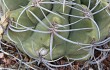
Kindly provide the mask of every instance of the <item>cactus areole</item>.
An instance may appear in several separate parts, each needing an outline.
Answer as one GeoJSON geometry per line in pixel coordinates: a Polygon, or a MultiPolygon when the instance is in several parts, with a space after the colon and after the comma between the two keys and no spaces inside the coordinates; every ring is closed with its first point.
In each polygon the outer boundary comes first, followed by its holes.
{"type": "Polygon", "coordinates": [[[0,26],[1,33],[3,37],[2,38],[7,41],[10,42],[10,41],[16,44],[17,48],[18,48],[24,53],[25,53],[32,58],[36,59],[37,58],[41,57],[48,60],[54,60],[58,59],[62,57],[66,57],[70,59],[77,60],[84,59],[84,60],[89,58],[90,55],[91,57],[91,51],[93,44],[102,40],[108,35],[110,26],[110,4],[104,0],[87,0],[89,1],[83,0],[63,0],[65,1],[59,0],[12,0],[1,0],[0,3],[2,7],[3,13],[4,15],[1,17],[0,26]]]}

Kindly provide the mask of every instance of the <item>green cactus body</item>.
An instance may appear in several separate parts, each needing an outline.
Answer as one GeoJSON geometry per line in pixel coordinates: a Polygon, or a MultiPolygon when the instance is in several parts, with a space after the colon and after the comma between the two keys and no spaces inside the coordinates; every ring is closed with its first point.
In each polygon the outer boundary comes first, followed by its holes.
{"type": "MultiPolygon", "coordinates": [[[[15,32],[11,30],[8,30],[9,34],[9,35],[12,39],[12,40],[16,42],[16,43],[19,42],[18,38],[22,41],[26,40],[27,39],[32,35],[32,31],[19,32],[15,32]]],[[[33,23],[31,21],[27,16],[26,12],[25,11],[21,16],[18,22],[18,24],[25,25],[23,26],[30,27],[35,27],[33,23]]],[[[11,12],[10,16],[8,17],[11,21],[11,19],[15,22],[16,22],[19,15],[23,9],[24,8],[22,8],[12,11],[11,12]]],[[[22,27],[18,25],[17,24],[17,28],[24,28],[22,27]]],[[[16,24],[14,23],[11,24],[16,27],[16,24]]],[[[17,30],[20,30],[18,29],[14,28],[17,30]]]]}
{"type": "MultiPolygon", "coordinates": [[[[94,15],[94,19],[97,23],[101,32],[101,36],[100,40],[102,40],[109,34],[110,24],[110,15],[108,15],[107,10],[110,14],[110,10],[108,8],[107,6],[107,8],[100,12],[94,15]],[[102,15],[103,15],[103,16],[102,17],[102,15]]],[[[95,12],[102,9],[103,8],[109,4],[105,2],[101,2],[95,9],[93,12],[95,12]]]]}
{"type": "MultiPolygon", "coordinates": [[[[51,33],[47,34],[37,33],[33,33],[33,35],[27,40],[23,42],[23,44],[25,51],[23,51],[29,53],[27,54],[34,58],[37,58],[38,56],[36,52],[37,52],[41,49],[43,48],[45,50],[49,52],[43,56],[45,58],[49,60],[50,60],[49,50],[50,46],[50,39],[51,33]],[[33,44],[33,49],[32,46],[32,42],[33,44]],[[34,52],[33,50],[34,47],[34,52]]],[[[65,55],[65,51],[66,43],[65,41],[59,38],[55,35],[54,35],[53,39],[53,43],[52,48],[53,46],[53,53],[52,51],[53,58],[51,59],[56,59],[65,55]]],[[[62,25],[69,24],[68,19],[68,17],[64,16],[64,18],[61,18],[60,16],[53,14],[51,14],[51,13],[47,15],[48,20],[50,21],[53,26],[55,25],[53,24],[58,25],[56,24],[62,25]]],[[[51,31],[45,27],[40,23],[39,22],[35,29],[37,29],[43,31],[51,31]]],[[[66,32],[62,33],[58,32],[58,34],[66,38],[68,38],[69,32],[66,32]]],[[[51,28],[50,24],[49,23],[46,18],[42,20],[43,23],[47,25],[47,26],[51,28]]],[[[61,12],[60,11],[62,7],[62,4],[61,6],[60,4],[61,7],[57,8],[59,7],[56,8],[57,12],[61,12]]],[[[61,30],[69,29],[69,27],[64,27],[66,28],[62,27],[61,28],[57,28],[61,30]]],[[[19,43],[18,48],[21,48],[19,49],[23,50],[20,45],[19,43]]],[[[71,10],[69,9],[67,10],[66,11],[66,12],[71,10]]],[[[54,7],[53,12],[55,9],[54,7]]]]}
{"type": "MultiPolygon", "coordinates": [[[[53,59],[57,59],[59,58],[65,56],[66,53],[66,41],[63,40],[55,35],[54,35],[53,47],[54,47],[53,52],[52,51],[53,59]],[[59,55],[59,54],[61,54],[59,55]]],[[[56,16],[56,15],[53,15],[53,21],[61,25],[69,24],[69,22],[68,19],[70,18],[68,16],[65,16],[65,15],[60,15],[63,16],[64,18],[61,18],[62,17],[56,16]],[[65,18],[65,19],[64,18],[65,18]]],[[[53,10],[52,11],[56,13],[58,12],[58,13],[66,13],[66,14],[69,14],[70,13],[71,8],[67,7],[66,5],[65,8],[64,12],[63,12],[63,6],[61,4],[54,5],[53,10]]],[[[63,33],[62,32],[61,33],[60,32],[58,34],[61,35],[62,37],[64,37],[64,38],[68,38],[69,35],[69,32],[63,32],[63,33]]],[[[71,28],[68,26],[67,27],[61,27],[61,28],[59,28],[58,30],[67,30],[71,28]]],[[[45,56],[45,58],[50,60],[50,55],[48,54],[45,56]]],[[[51,14],[48,14],[51,15],[51,14]]]]}
{"type": "Polygon", "coordinates": [[[0,2],[1,2],[2,5],[2,9],[3,9],[4,13],[7,11],[7,8],[11,11],[22,7],[21,6],[26,6],[28,3],[29,2],[28,0],[1,0],[0,2]],[[4,1],[4,3],[3,2],[4,1]],[[5,4],[4,3],[5,3],[5,4]],[[7,7],[6,7],[7,6],[7,7]]]}
{"type": "Polygon", "coordinates": [[[74,0],[74,2],[80,4],[82,2],[79,0],[74,0]]]}
{"type": "MultiPolygon", "coordinates": [[[[36,52],[40,50],[42,48],[48,49],[49,50],[50,35],[50,34],[35,33],[29,38],[29,39],[24,42],[23,43],[24,48],[28,53],[30,55],[34,57],[35,59],[37,55],[38,58],[38,55],[34,53],[36,52]],[[32,47],[32,43],[30,42],[33,42],[33,45],[35,52],[33,51],[32,47]]],[[[58,40],[55,40],[59,38],[54,38],[54,43],[53,47],[56,47],[52,50],[54,51],[54,50],[58,52],[53,52],[53,56],[54,54],[53,59],[60,57],[59,56],[65,55],[64,54],[65,51],[63,50],[64,48],[64,46],[60,45],[58,41],[58,44],[56,44],[58,40]],[[61,49],[62,47],[62,51],[61,49]]],[[[64,20],[60,20],[62,19],[52,14],[50,14],[47,16],[50,21],[52,22],[54,22],[54,21],[57,22],[62,22],[60,23],[68,22],[64,20]],[[58,19],[58,20],[54,19],[54,18],[54,17],[58,19]],[[53,21],[53,19],[55,20],[53,21]]],[[[44,27],[41,23],[39,23],[36,28],[36,29],[44,31],[50,31],[48,29],[44,27]]],[[[48,21],[45,19],[41,20],[47,25],[49,26],[48,21]]],[[[58,39],[63,42],[59,42],[63,44],[64,43],[63,40],[58,39]]],[[[22,50],[21,46],[18,45],[18,47],[22,50]]],[[[49,55],[48,57],[45,58],[50,59],[49,55]]],[[[66,35],[64,34],[66,33],[62,34],[62,35],[66,35]]]]}
{"type": "MultiPolygon", "coordinates": [[[[81,1],[81,4],[83,4],[87,6],[89,5],[89,1],[90,1],[90,9],[94,7],[96,4],[96,2],[97,4],[99,0],[79,0],[81,1]]],[[[107,2],[107,0],[100,0],[102,2],[107,2]]]]}
{"type": "MultiPolygon", "coordinates": [[[[33,6],[28,9],[31,11],[41,20],[45,18],[40,8],[36,6],[35,7],[33,6]]],[[[27,10],[26,11],[28,16],[32,22],[36,24],[40,22],[27,10]]],[[[52,8],[52,4],[39,4],[40,6],[45,8],[49,10],[53,9],[52,8]]],[[[46,14],[44,15],[48,15],[50,13],[44,10],[42,11],[46,14]]],[[[29,6],[33,4],[33,2],[31,0],[27,6],[29,6]]],[[[46,1],[42,1],[45,2],[49,2],[51,0],[44,0],[46,1]]]]}
{"type": "MultiPolygon", "coordinates": [[[[95,39],[97,42],[98,38],[98,35],[97,37],[98,33],[97,30],[95,26],[91,20],[87,18],[84,19],[77,23],[73,25],[71,25],[71,29],[86,28],[94,28],[91,30],[82,30],[78,31],[70,32],[69,39],[76,42],[84,43],[89,44],[95,39]]],[[[78,45],[67,43],[67,51],[68,49],[67,53],[66,51],[67,57],[72,58],[77,58],[75,59],[80,58],[81,58],[88,54],[89,50],[90,49],[85,49],[77,50],[80,48],[85,46],[78,45]]],[[[86,15],[84,13],[74,9],[72,9],[71,14],[73,15],[80,16],[84,17],[86,15]]],[[[81,19],[82,18],[71,17],[70,20],[71,18],[71,23],[72,23],[81,19]]],[[[84,5],[81,6],[86,10],[88,10],[86,6],[84,5]]],[[[75,6],[77,8],[83,10],[81,7],[75,6]]],[[[92,15],[91,18],[93,18],[92,15]]]]}
{"type": "Polygon", "coordinates": [[[35,59],[40,57],[40,56],[48,60],[55,60],[60,58],[61,57],[65,57],[70,58],[77,59],[77,60],[86,56],[86,55],[91,56],[91,51],[93,50],[92,46],[96,45],[100,40],[102,40],[108,35],[110,26],[110,7],[108,8],[102,9],[106,6],[108,6],[108,3],[105,1],[107,0],[0,0],[0,6],[2,6],[2,9],[4,13],[4,15],[5,16],[1,17],[0,24],[5,28],[3,29],[7,29],[7,35],[5,35],[1,30],[1,33],[3,33],[3,39],[5,39],[7,41],[11,40],[11,41],[15,43],[17,47],[18,48],[29,56],[35,59]],[[13,22],[18,22],[18,24],[17,24],[13,22]],[[25,6],[23,7],[21,9],[21,6],[25,6]],[[24,30],[28,29],[27,30],[27,31],[24,30]],[[24,26],[19,26],[22,25],[24,26]],[[9,23],[9,27],[8,25],[9,23]]]}
{"type": "Polygon", "coordinates": [[[81,0],[81,4],[83,4],[87,6],[89,5],[89,1],[91,1],[90,4],[90,8],[93,8],[96,3],[97,0],[81,0]]]}
{"type": "MultiPolygon", "coordinates": [[[[32,23],[27,15],[27,13],[25,11],[20,17],[18,21],[18,23],[23,25],[27,27],[30,27],[34,26],[34,23],[32,23]],[[27,20],[28,20],[28,21],[27,22],[27,20]]],[[[14,20],[15,21],[17,21],[18,18],[23,9],[24,8],[20,8],[18,9],[10,12],[13,12],[10,14],[10,18],[14,20]]],[[[19,28],[21,27],[19,26],[18,26],[19,28]]],[[[13,24],[14,26],[14,23],[13,24]]]]}
{"type": "MultiPolygon", "coordinates": [[[[69,24],[69,21],[66,21],[70,18],[68,16],[62,15],[60,14],[62,13],[69,14],[71,9],[69,7],[65,6],[65,11],[63,13],[63,6],[61,4],[57,4],[56,6],[55,4],[52,11],[58,14],[59,12],[59,16],[60,15],[65,18],[61,18],[61,16],[59,20],[57,17],[55,17],[53,18],[53,22],[54,20],[58,20],[61,21],[59,22],[61,26],[62,25],[69,24]],[[66,20],[65,22],[63,21],[66,20]]],[[[61,35],[66,38],[68,37],[69,32],[67,32],[61,33],[63,32],[59,33],[61,35]]],[[[68,26],[66,27],[61,27],[60,30],[69,29],[71,27],[68,26]]],[[[59,43],[60,45],[60,40],[57,39],[60,39],[55,36],[57,38],[55,38],[57,43],[59,43]]]]}

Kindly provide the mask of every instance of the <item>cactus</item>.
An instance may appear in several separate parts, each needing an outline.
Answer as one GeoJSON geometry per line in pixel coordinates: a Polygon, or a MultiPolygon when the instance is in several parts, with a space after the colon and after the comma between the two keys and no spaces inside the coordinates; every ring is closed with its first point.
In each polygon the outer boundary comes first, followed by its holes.
{"type": "MultiPolygon", "coordinates": [[[[42,12],[41,14],[42,10],[41,12],[42,9],[38,7],[40,6],[35,6],[34,3],[35,5],[34,1],[30,1],[28,5],[29,6],[31,6],[30,8],[28,9],[31,11],[40,19],[42,19],[40,20],[44,19],[44,16],[42,12]],[[32,7],[31,5],[33,5],[32,7]]],[[[28,11],[26,11],[28,16],[33,23],[38,23],[38,22],[32,14],[27,10],[28,11]]],[[[52,5],[50,4],[41,4],[39,5],[49,10],[53,9],[52,8],[52,5]]],[[[50,12],[48,12],[44,10],[43,10],[45,15],[46,15],[50,12]]],[[[49,1],[51,0],[44,0],[48,2],[49,1]]]]}
{"type": "MultiPolygon", "coordinates": [[[[83,19],[76,24],[72,25],[71,26],[72,29],[78,29],[79,27],[79,29],[83,28],[81,29],[86,28],[93,28],[93,30],[83,30],[72,32],[70,32],[70,34],[69,38],[73,41],[84,43],[87,43],[85,44],[90,43],[91,43],[94,38],[97,42],[99,38],[99,35],[95,25],[94,24],[89,18],[84,18],[86,19],[83,19]]],[[[78,45],[73,44],[75,45],[68,43],[68,47],[71,47],[69,48],[68,49],[72,48],[70,49],[73,49],[67,52],[67,56],[73,58],[71,57],[78,58],[80,54],[80,58],[82,56],[83,58],[83,56],[88,54],[88,50],[86,51],[82,49],[83,50],[77,51],[78,49],[79,48],[82,46],[78,45]]],[[[77,11],[79,10],[72,9],[71,14],[72,15],[84,17],[88,15],[87,14],[83,12],[77,11]]],[[[88,13],[89,9],[86,7],[88,6],[82,5],[83,8],[82,8],[78,6],[74,6],[75,8],[80,9],[81,9],[81,10],[86,12],[87,11],[88,13]]],[[[69,18],[72,20],[70,20],[72,24],[74,22],[80,20],[80,18],[73,17],[69,18]]],[[[93,16],[89,16],[89,17],[93,19],[93,16]]]]}
{"type": "MultiPolygon", "coordinates": [[[[12,39],[14,42],[20,42],[18,40],[19,37],[21,41],[23,41],[25,40],[32,35],[32,31],[25,31],[25,32],[20,32],[20,34],[19,33],[13,31],[13,29],[16,29],[15,27],[17,26],[18,29],[17,30],[19,30],[23,28],[20,26],[19,25],[15,24],[15,21],[17,21],[17,19],[22,10],[23,10],[23,8],[19,8],[20,9],[14,10],[14,11],[10,11],[9,15],[10,14],[8,18],[10,19],[8,21],[12,21],[13,20],[14,22],[12,22],[9,24],[9,27],[12,27],[12,29],[11,30],[7,30],[8,34],[12,39]],[[12,26],[10,26],[10,24],[12,24],[12,26]],[[21,37],[23,37],[22,39],[21,37]],[[14,12],[14,13],[13,13],[14,12]],[[12,26],[13,26],[13,27],[12,26]],[[14,35],[13,35],[14,34],[14,35]]],[[[18,23],[24,26],[26,26],[26,27],[34,27],[35,24],[31,22],[31,20],[27,16],[26,12],[22,14],[22,15],[17,23],[18,23]]],[[[7,14],[8,15],[8,14],[7,14]]]]}
{"type": "Polygon", "coordinates": [[[27,5],[29,1],[28,0],[22,1],[18,0],[12,1],[14,0],[7,0],[9,1],[5,0],[1,0],[0,3],[2,6],[2,7],[4,13],[8,10],[12,10],[10,11],[20,8],[22,6],[26,6],[27,5]]]}
{"type": "MultiPolygon", "coordinates": [[[[64,0],[62,3],[62,0],[25,0],[26,2],[19,0],[11,1],[13,0],[1,0],[0,4],[1,3],[3,3],[2,7],[8,7],[9,10],[5,10],[7,11],[3,13],[5,14],[3,15],[7,16],[7,20],[5,23],[2,19],[0,23],[6,30],[6,34],[7,35],[3,34],[3,39],[8,40],[10,40],[16,44],[17,48],[18,48],[32,58],[34,58],[35,59],[41,57],[47,60],[56,60],[62,57],[67,57],[67,58],[76,60],[83,59],[88,59],[91,55],[94,56],[91,53],[91,46],[96,46],[93,44],[97,44],[100,40],[101,41],[109,34],[110,22],[110,7],[109,3],[105,0],[74,0],[76,1],[70,0],[64,0]],[[17,4],[13,4],[16,2],[18,2],[17,4]]],[[[3,19],[3,17],[0,18],[3,19]]]]}
{"type": "Polygon", "coordinates": [[[110,9],[108,9],[109,7],[106,6],[109,6],[109,4],[105,2],[103,2],[99,4],[94,11],[95,12],[99,10],[106,7],[107,7],[106,9],[105,9],[102,11],[98,13],[95,13],[94,18],[94,19],[97,23],[101,32],[101,39],[100,40],[104,39],[109,33],[110,22],[109,18],[110,20],[110,16],[108,14],[109,12],[110,14],[110,9]],[[101,15],[104,14],[104,16],[101,15]],[[99,17],[101,18],[98,18],[99,17]],[[105,23],[105,21],[106,21],[106,22],[105,23]],[[107,12],[108,12],[108,13],[107,13],[107,12]]]}

